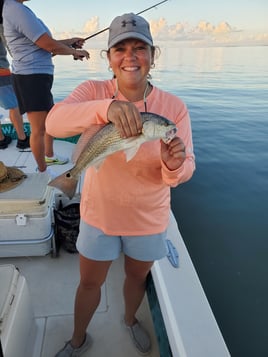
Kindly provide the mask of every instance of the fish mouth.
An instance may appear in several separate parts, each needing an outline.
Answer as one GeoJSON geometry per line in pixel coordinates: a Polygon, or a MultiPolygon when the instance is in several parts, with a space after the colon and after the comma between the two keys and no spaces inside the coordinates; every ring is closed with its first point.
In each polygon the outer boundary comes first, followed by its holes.
{"type": "Polygon", "coordinates": [[[176,135],[177,131],[177,130],[176,126],[175,128],[173,128],[167,131],[165,135],[165,138],[162,139],[166,144],[170,142],[176,135]]]}

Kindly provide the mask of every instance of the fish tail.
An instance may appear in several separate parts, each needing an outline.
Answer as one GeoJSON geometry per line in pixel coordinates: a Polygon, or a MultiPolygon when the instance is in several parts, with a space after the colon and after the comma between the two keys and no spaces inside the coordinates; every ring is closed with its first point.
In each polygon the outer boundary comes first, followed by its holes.
{"type": "Polygon", "coordinates": [[[78,180],[76,177],[72,176],[71,171],[67,171],[65,172],[49,182],[48,185],[54,187],[58,189],[68,196],[71,200],[74,197],[76,190],[78,182],[78,180]]]}

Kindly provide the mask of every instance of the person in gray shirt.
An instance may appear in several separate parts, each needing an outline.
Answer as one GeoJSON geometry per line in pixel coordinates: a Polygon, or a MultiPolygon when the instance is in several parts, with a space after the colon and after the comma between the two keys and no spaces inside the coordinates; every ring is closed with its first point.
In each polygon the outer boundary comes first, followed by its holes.
{"type": "Polygon", "coordinates": [[[4,33],[12,58],[12,74],[13,86],[18,99],[19,106],[21,114],[27,113],[31,128],[31,136],[30,143],[33,154],[37,163],[37,171],[45,174],[48,165],[56,165],[68,163],[68,158],[64,158],[54,154],[53,147],[53,138],[45,132],[45,123],[48,112],[54,104],[53,98],[51,90],[53,85],[54,67],[52,60],[52,55],[71,55],[75,59],[83,60],[83,58],[89,59],[89,53],[82,49],[85,40],[81,38],[72,38],[61,40],[55,40],[47,27],[34,13],[30,8],[24,5],[25,0],[5,0],[3,7],[3,19],[4,33]]]}
{"type": "MultiPolygon", "coordinates": [[[[7,52],[5,46],[5,39],[3,35],[2,16],[0,16],[0,106],[5,109],[9,111],[9,117],[16,131],[17,135],[17,148],[22,150],[30,147],[29,141],[29,137],[24,131],[23,123],[23,119],[18,107],[18,102],[12,85],[11,78],[11,73],[9,67],[9,62],[7,58],[7,52]]],[[[3,133],[1,123],[0,124],[0,149],[6,149],[12,140],[11,136],[7,135],[3,133]]]]}

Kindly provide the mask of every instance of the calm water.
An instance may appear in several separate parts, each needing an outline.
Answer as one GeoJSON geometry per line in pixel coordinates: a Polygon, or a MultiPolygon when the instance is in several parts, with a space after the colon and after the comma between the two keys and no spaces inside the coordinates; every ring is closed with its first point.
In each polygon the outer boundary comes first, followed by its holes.
{"type": "MultiPolygon", "coordinates": [[[[162,53],[152,73],[153,77],[152,83],[181,97],[187,103],[191,115],[197,167],[195,174],[191,181],[177,188],[172,190],[172,206],[185,242],[229,349],[233,357],[268,357],[268,351],[268,197],[268,60],[268,47],[233,48],[181,48],[161,46],[162,53]]],[[[79,83],[86,78],[98,79],[109,78],[108,65],[99,55],[99,50],[91,49],[91,61],[84,63],[79,63],[68,58],[55,58],[56,70],[54,88],[55,102],[61,99],[79,83]]]]}

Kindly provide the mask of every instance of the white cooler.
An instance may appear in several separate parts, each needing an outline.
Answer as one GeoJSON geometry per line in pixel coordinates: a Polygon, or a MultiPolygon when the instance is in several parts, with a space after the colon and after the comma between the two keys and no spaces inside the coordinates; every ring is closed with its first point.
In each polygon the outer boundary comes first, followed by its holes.
{"type": "Polygon", "coordinates": [[[46,175],[34,174],[28,174],[28,177],[17,187],[9,191],[0,193],[0,257],[37,256],[47,255],[53,247],[52,240],[54,236],[53,225],[54,189],[51,187],[47,186],[48,178],[46,175]]]}
{"type": "Polygon", "coordinates": [[[25,279],[19,272],[14,265],[8,264],[0,266],[0,336],[2,347],[4,357],[29,357],[33,355],[35,341],[36,327],[33,310],[27,284],[25,279]]]}

